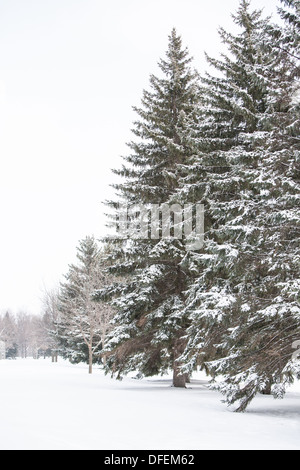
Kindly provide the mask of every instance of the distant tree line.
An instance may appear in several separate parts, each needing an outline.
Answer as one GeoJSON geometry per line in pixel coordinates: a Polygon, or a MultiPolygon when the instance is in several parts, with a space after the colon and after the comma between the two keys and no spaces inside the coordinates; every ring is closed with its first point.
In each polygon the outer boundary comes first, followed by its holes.
{"type": "Polygon", "coordinates": [[[19,357],[23,358],[32,357],[36,358],[49,356],[51,355],[52,341],[49,335],[49,323],[47,315],[33,315],[22,311],[16,314],[8,312],[3,313],[0,317],[0,340],[5,341],[6,353],[6,357],[12,359],[19,357]]]}

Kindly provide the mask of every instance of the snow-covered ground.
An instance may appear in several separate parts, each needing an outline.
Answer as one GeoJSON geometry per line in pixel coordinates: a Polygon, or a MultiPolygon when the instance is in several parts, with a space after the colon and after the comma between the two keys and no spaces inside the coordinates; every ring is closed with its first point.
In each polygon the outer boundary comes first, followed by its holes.
{"type": "Polygon", "coordinates": [[[72,365],[60,359],[58,363],[52,363],[49,359],[0,361],[0,450],[38,450],[42,449],[85,450],[141,450],[256,449],[300,449],[300,383],[293,385],[283,400],[275,400],[269,396],[258,395],[244,414],[231,412],[221,401],[221,396],[207,388],[207,378],[201,374],[197,374],[187,389],[172,389],[169,377],[162,377],[140,380],[125,378],[121,383],[104,375],[100,368],[95,368],[93,375],[88,375],[86,365],[72,365]]]}

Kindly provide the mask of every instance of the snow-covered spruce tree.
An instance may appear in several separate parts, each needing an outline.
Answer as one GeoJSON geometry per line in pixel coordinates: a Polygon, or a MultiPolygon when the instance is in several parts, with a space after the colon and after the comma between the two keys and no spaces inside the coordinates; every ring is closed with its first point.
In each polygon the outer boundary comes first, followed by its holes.
{"type": "Polygon", "coordinates": [[[272,391],[276,395],[284,382],[294,380],[290,363],[293,342],[299,335],[299,306],[297,296],[299,268],[299,253],[297,227],[299,223],[299,173],[297,169],[299,154],[299,143],[297,131],[297,111],[292,101],[295,85],[295,67],[291,67],[285,51],[276,46],[269,20],[262,20],[260,12],[249,13],[249,2],[243,0],[234,19],[243,29],[238,37],[220,30],[221,37],[231,54],[219,60],[209,59],[210,64],[224,74],[221,78],[208,76],[204,81],[207,86],[207,116],[201,133],[208,149],[200,161],[192,160],[183,187],[185,195],[189,184],[191,190],[205,206],[206,231],[203,253],[198,255],[199,278],[190,288],[187,311],[192,324],[188,330],[189,341],[181,359],[185,364],[184,371],[191,370],[196,364],[205,362],[211,373],[225,375],[226,379],[217,387],[224,393],[228,404],[240,401],[238,411],[244,410],[255,394],[274,384],[272,391]],[[209,124],[211,132],[205,129],[209,124]]]}
{"type": "Polygon", "coordinates": [[[94,299],[94,294],[96,290],[111,282],[111,280],[106,273],[101,257],[101,252],[93,236],[88,236],[80,241],[77,251],[78,263],[70,265],[69,270],[65,277],[65,282],[61,283],[58,301],[58,307],[59,313],[56,325],[56,335],[61,354],[72,362],[77,363],[82,361],[89,363],[89,373],[92,373],[92,366],[93,362],[101,362],[102,350],[109,327],[109,322],[113,314],[112,308],[106,302],[99,302],[94,299]]]}
{"type": "Polygon", "coordinates": [[[288,1],[291,10],[286,16],[281,8],[281,14],[288,19],[288,25],[276,43],[276,27],[273,27],[273,40],[272,49],[278,60],[268,75],[269,82],[268,107],[269,112],[262,124],[270,130],[264,143],[257,148],[261,153],[259,164],[262,174],[256,185],[261,188],[258,203],[257,225],[265,237],[258,247],[257,256],[261,261],[253,263],[258,272],[251,293],[242,305],[246,312],[244,323],[238,326],[229,341],[231,357],[227,358],[220,368],[228,372],[227,379],[219,388],[225,393],[228,404],[239,402],[238,411],[243,411],[258,392],[272,393],[274,397],[283,397],[287,386],[300,376],[299,362],[293,360],[293,347],[300,337],[299,271],[300,265],[299,234],[300,185],[299,180],[300,123],[299,118],[299,41],[294,41],[299,35],[299,2],[288,1]]]}
{"type": "Polygon", "coordinates": [[[286,52],[287,55],[299,60],[299,52],[300,30],[300,0],[280,0],[283,5],[284,6],[277,9],[281,17],[285,22],[285,28],[275,27],[273,33],[276,39],[280,39],[280,44],[276,46],[279,47],[286,52]]]}
{"type": "MultiPolygon", "coordinates": [[[[185,300],[184,294],[187,283],[187,274],[181,265],[187,254],[185,240],[174,237],[171,229],[171,238],[163,237],[158,233],[158,238],[153,237],[154,231],[149,230],[143,238],[134,237],[126,241],[116,240],[113,244],[111,257],[112,263],[111,270],[124,278],[124,282],[110,292],[114,297],[114,306],[118,309],[114,321],[115,327],[111,333],[108,348],[110,352],[107,364],[108,370],[115,372],[119,377],[131,371],[138,371],[139,375],[149,376],[173,369],[173,386],[184,387],[186,377],[179,373],[177,359],[183,350],[185,341],[182,337],[187,325],[182,313],[185,300]]],[[[115,186],[119,199],[109,204],[115,207],[119,201],[130,207],[137,204],[145,209],[156,203],[159,207],[170,202],[177,189],[182,164],[194,154],[197,143],[194,137],[198,114],[197,108],[199,100],[198,75],[190,66],[191,59],[175,29],[170,34],[166,58],[159,62],[160,76],[150,75],[150,91],[143,91],[142,107],[134,108],[139,118],[134,124],[135,141],[129,144],[132,153],[124,157],[125,165],[115,172],[124,179],[120,184],[115,186]]]]}

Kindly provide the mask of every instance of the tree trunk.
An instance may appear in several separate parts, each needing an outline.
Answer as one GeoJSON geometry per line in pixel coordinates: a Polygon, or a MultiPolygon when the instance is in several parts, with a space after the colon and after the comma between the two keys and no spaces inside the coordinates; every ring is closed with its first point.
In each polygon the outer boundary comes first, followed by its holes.
{"type": "Polygon", "coordinates": [[[190,383],[190,376],[187,372],[185,375],[185,381],[186,383],[190,383]]]}
{"type": "Polygon", "coordinates": [[[105,354],[103,354],[102,357],[102,362],[103,366],[105,366],[107,361],[107,359],[105,354]]]}
{"type": "MultiPolygon", "coordinates": [[[[102,359],[102,363],[104,367],[105,366],[107,361],[107,358],[105,353],[101,355],[102,359]]],[[[105,339],[105,335],[104,334],[101,338],[101,346],[103,350],[104,347],[105,339]]]]}
{"type": "Polygon", "coordinates": [[[270,379],[266,384],[265,388],[261,391],[262,394],[267,395],[271,395],[271,390],[272,382],[270,379]]]}
{"type": "Polygon", "coordinates": [[[88,370],[89,374],[92,374],[92,365],[93,357],[92,348],[89,347],[89,372],[88,370]]]}
{"type": "Polygon", "coordinates": [[[185,388],[186,384],[186,379],[185,374],[180,374],[179,369],[180,368],[176,365],[174,365],[173,370],[173,385],[174,387],[185,388]]]}
{"type": "Polygon", "coordinates": [[[179,341],[175,341],[174,348],[173,373],[173,385],[174,387],[185,388],[186,384],[186,374],[180,372],[180,365],[181,365],[177,360],[177,359],[180,355],[182,352],[182,345],[179,341]]]}

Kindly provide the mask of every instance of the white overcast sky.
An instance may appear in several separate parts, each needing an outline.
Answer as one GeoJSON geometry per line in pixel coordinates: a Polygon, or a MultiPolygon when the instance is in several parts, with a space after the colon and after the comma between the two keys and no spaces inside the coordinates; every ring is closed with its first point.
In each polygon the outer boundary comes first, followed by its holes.
{"type": "MultiPolygon", "coordinates": [[[[4,0],[0,0],[0,252],[0,312],[24,310],[39,314],[43,287],[50,289],[57,284],[74,260],[78,241],[90,233],[97,237],[105,234],[102,202],[113,194],[109,185],[115,180],[110,169],[120,165],[120,156],[127,152],[126,142],[132,139],[130,131],[135,116],[132,110],[132,105],[139,105],[143,89],[148,87],[149,75],[157,72],[157,62],[166,52],[169,32],[175,26],[194,59],[194,65],[201,73],[207,69],[204,58],[204,50],[215,57],[221,49],[217,29],[220,25],[232,31],[231,13],[236,11],[240,0],[4,0]]],[[[252,0],[253,7],[263,8],[266,14],[273,13],[276,19],[277,0],[252,0]]]]}

